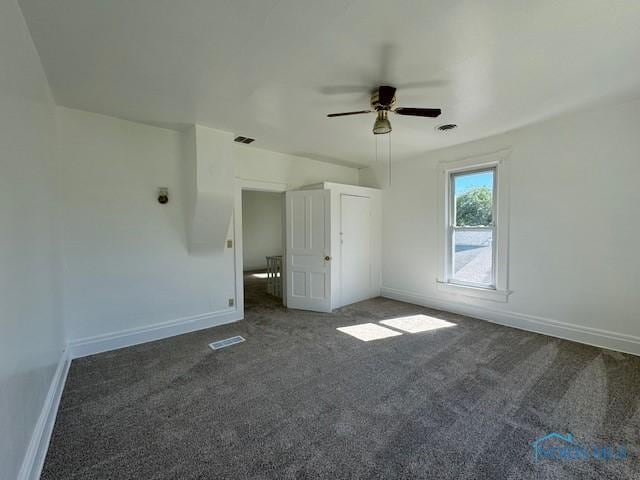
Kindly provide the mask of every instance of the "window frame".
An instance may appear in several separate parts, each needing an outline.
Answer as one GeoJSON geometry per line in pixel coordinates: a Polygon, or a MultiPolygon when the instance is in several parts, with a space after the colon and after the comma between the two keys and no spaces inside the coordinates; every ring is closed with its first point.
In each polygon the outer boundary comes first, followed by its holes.
{"type": "Polygon", "coordinates": [[[438,289],[449,293],[496,301],[507,302],[510,291],[508,287],[508,239],[509,203],[508,162],[509,150],[502,150],[498,152],[438,164],[440,169],[438,230],[441,234],[438,248],[441,268],[437,280],[438,289]],[[454,180],[457,175],[479,172],[493,170],[493,198],[492,225],[488,227],[456,227],[455,222],[454,180]],[[453,276],[455,256],[453,243],[455,230],[492,230],[492,281],[490,285],[455,280],[453,276]]]}
{"type": "Polygon", "coordinates": [[[465,169],[450,171],[448,175],[449,180],[448,201],[448,230],[446,256],[447,265],[446,278],[448,283],[470,287],[481,288],[496,290],[496,244],[493,240],[497,236],[496,232],[497,196],[497,170],[496,166],[476,168],[472,167],[465,169]],[[492,223],[488,226],[477,227],[457,226],[457,208],[455,194],[455,178],[465,175],[486,172],[493,172],[492,191],[492,223]],[[455,279],[455,233],[459,231],[490,231],[492,235],[491,247],[492,251],[491,280],[489,284],[471,282],[455,279]]]}

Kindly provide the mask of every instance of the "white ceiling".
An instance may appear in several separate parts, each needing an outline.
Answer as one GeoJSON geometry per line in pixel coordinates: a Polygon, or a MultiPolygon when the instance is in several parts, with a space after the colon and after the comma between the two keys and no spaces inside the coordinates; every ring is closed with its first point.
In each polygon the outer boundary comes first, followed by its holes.
{"type": "Polygon", "coordinates": [[[606,98],[640,93],[640,2],[632,0],[472,0],[468,1],[440,0],[179,0],[19,0],[58,104],[143,122],[172,127],[197,123],[257,138],[254,146],[341,163],[365,165],[374,159],[373,115],[327,119],[326,113],[367,109],[369,89],[381,84],[398,85],[398,106],[441,107],[444,114],[438,119],[392,116],[394,159],[504,131],[606,98]],[[461,127],[448,135],[434,131],[436,124],[454,122],[461,127]],[[362,90],[339,94],[331,87],[360,86],[362,90]]]}

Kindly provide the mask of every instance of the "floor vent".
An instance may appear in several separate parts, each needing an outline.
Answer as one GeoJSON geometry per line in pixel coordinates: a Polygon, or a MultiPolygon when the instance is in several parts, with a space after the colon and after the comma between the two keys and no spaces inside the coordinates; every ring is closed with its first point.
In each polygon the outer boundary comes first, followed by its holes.
{"type": "Polygon", "coordinates": [[[216,350],[233,345],[244,342],[246,340],[241,336],[236,336],[217,341],[209,344],[209,346],[212,350],[216,350]]]}

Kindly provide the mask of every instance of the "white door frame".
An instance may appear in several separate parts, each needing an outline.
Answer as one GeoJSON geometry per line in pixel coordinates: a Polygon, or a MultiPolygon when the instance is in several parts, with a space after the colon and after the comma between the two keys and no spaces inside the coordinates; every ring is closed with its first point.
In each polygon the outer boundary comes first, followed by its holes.
{"type": "MultiPolygon", "coordinates": [[[[243,261],[243,245],[242,240],[243,236],[242,219],[242,190],[270,192],[277,192],[281,193],[286,191],[288,187],[287,183],[270,182],[240,178],[236,178],[236,183],[234,205],[234,236],[235,246],[234,250],[235,262],[235,283],[237,310],[240,314],[241,318],[244,318],[244,294],[243,261]]],[[[284,282],[286,277],[286,266],[284,263],[284,251],[283,254],[283,271],[280,276],[283,282],[283,294],[285,286],[284,282]]],[[[285,295],[283,295],[283,302],[286,302],[285,295]]],[[[283,200],[283,212],[284,210],[284,198],[283,200]]],[[[283,219],[283,229],[284,227],[284,217],[283,219]]]]}

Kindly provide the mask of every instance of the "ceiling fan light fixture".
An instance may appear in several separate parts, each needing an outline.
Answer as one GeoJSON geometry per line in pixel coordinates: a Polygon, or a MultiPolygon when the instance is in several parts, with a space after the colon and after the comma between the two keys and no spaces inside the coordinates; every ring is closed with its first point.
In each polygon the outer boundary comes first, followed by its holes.
{"type": "Polygon", "coordinates": [[[387,110],[379,110],[377,113],[377,117],[373,127],[373,131],[374,135],[387,134],[391,132],[392,128],[389,120],[388,119],[388,114],[387,110]]]}

